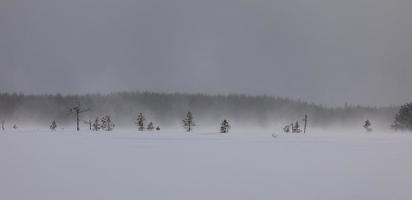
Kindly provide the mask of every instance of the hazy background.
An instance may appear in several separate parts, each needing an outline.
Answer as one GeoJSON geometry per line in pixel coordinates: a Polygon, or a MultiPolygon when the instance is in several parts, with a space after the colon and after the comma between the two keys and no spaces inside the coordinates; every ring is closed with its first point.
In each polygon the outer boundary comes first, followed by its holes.
{"type": "Polygon", "coordinates": [[[51,122],[55,120],[60,128],[74,129],[76,116],[69,110],[79,102],[83,110],[87,108],[91,110],[80,114],[81,129],[89,130],[88,122],[109,115],[115,124],[117,129],[137,129],[135,124],[137,116],[140,112],[144,114],[147,123],[152,122],[157,126],[168,129],[175,129],[182,130],[182,122],[188,111],[192,111],[197,130],[217,131],[224,119],[228,119],[234,130],[271,130],[282,131],[284,126],[297,122],[303,126],[304,115],[308,115],[308,125],[310,129],[317,128],[364,131],[362,126],[367,119],[371,121],[374,130],[388,130],[393,123],[395,115],[399,108],[395,107],[365,107],[350,105],[343,107],[331,108],[323,106],[285,98],[262,96],[230,95],[226,96],[196,95],[139,92],[131,93],[122,92],[105,95],[77,95],[73,96],[51,95],[34,95],[0,94],[0,122],[4,119],[7,129],[11,128],[16,123],[20,129],[31,129],[35,128],[48,129],[51,122]]]}
{"type": "Polygon", "coordinates": [[[158,92],[180,92],[220,94],[237,93],[278,95],[327,105],[342,106],[346,101],[355,104],[384,106],[393,104],[399,105],[412,99],[412,65],[412,14],[412,0],[281,0],[277,1],[261,0],[139,0],[1,0],[0,5],[0,92],[55,93],[71,94],[78,93],[146,90],[158,92]]]}

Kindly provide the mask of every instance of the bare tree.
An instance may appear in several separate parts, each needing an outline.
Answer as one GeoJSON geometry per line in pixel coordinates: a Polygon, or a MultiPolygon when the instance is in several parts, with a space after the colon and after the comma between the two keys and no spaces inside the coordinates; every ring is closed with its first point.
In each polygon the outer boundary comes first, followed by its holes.
{"type": "Polygon", "coordinates": [[[304,122],[304,135],[306,132],[308,119],[308,115],[305,114],[305,116],[303,120],[304,122]]]}
{"type": "Polygon", "coordinates": [[[79,125],[79,119],[80,121],[79,117],[80,113],[86,112],[90,110],[91,109],[85,108],[87,109],[82,109],[79,101],[78,104],[78,105],[71,108],[70,107],[70,112],[74,112],[76,114],[77,130],[78,131],[80,130],[79,125]]]}

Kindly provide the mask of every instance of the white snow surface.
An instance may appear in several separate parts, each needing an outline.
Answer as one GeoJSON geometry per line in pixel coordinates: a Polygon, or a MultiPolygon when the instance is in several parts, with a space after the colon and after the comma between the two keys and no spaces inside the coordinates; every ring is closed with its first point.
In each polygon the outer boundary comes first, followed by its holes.
{"type": "Polygon", "coordinates": [[[180,131],[141,132],[133,131],[93,132],[49,131],[0,131],[0,200],[126,200],[130,199],[155,200],[272,200],[276,199],[293,200],[412,200],[412,134],[407,134],[350,132],[337,134],[325,132],[302,134],[292,134],[276,133],[277,137],[272,136],[273,132],[232,132],[226,135],[212,132],[199,132],[187,133],[180,131]]]}

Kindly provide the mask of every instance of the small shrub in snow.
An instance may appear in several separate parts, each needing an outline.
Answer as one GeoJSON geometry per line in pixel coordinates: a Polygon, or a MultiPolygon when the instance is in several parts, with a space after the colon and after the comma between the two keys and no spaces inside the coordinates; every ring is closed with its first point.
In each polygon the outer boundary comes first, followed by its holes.
{"type": "Polygon", "coordinates": [[[223,133],[228,133],[230,128],[231,128],[231,127],[228,121],[226,119],[221,122],[220,132],[223,133]]]}
{"type": "Polygon", "coordinates": [[[53,120],[50,126],[50,129],[53,131],[55,131],[57,127],[57,125],[55,121],[56,120],[53,120]]]}
{"type": "Polygon", "coordinates": [[[149,131],[153,131],[154,130],[154,126],[152,122],[150,122],[147,127],[148,132],[149,131]]]}
{"type": "Polygon", "coordinates": [[[367,119],[364,123],[363,127],[364,127],[367,132],[371,132],[372,130],[371,126],[371,122],[368,120],[367,119]]]}

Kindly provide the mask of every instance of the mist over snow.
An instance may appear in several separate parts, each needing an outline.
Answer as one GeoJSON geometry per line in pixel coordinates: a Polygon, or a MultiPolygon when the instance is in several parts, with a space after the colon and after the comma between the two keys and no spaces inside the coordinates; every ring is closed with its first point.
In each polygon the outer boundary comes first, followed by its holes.
{"type": "Polygon", "coordinates": [[[249,96],[243,95],[215,96],[199,94],[175,94],[140,92],[130,93],[125,92],[106,95],[83,95],[73,96],[51,95],[34,95],[0,94],[0,120],[6,120],[8,128],[17,123],[20,128],[29,127],[47,129],[54,119],[61,128],[74,128],[76,116],[70,109],[80,103],[83,109],[89,110],[80,114],[80,125],[82,129],[89,129],[89,120],[93,121],[98,117],[109,115],[115,124],[117,129],[137,129],[135,123],[139,113],[143,113],[146,119],[146,123],[153,122],[155,126],[171,129],[182,129],[182,121],[189,111],[193,113],[197,130],[218,130],[221,122],[226,119],[230,122],[234,130],[265,130],[281,131],[284,126],[298,121],[302,126],[304,116],[308,114],[308,127],[313,128],[348,129],[361,129],[365,120],[371,120],[374,128],[389,129],[393,122],[397,107],[384,107],[380,108],[355,106],[348,105],[340,108],[328,107],[285,98],[265,96],[249,96]]]}

